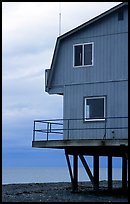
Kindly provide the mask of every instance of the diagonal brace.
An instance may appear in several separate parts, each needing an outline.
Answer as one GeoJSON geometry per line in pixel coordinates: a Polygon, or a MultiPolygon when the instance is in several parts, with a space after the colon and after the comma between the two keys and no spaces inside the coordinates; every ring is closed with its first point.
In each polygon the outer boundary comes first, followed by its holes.
{"type": "Polygon", "coordinates": [[[80,159],[89,177],[93,185],[94,185],[94,178],[88,165],[83,155],[79,154],[80,159]]]}

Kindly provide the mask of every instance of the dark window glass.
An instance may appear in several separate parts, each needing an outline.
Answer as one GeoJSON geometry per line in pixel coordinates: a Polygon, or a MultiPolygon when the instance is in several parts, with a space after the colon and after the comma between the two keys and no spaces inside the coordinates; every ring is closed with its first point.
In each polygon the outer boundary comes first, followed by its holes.
{"type": "Polygon", "coordinates": [[[74,53],[74,66],[81,66],[82,64],[82,45],[78,45],[73,48],[75,48],[74,53]]]}
{"type": "Polygon", "coordinates": [[[92,65],[92,44],[87,44],[85,45],[84,46],[84,65],[92,65]]]}
{"type": "Polygon", "coordinates": [[[104,118],[104,98],[97,98],[99,99],[95,98],[97,99],[87,99],[87,101],[86,105],[90,106],[89,107],[89,117],[86,118],[95,119],[100,119],[104,118]]]}

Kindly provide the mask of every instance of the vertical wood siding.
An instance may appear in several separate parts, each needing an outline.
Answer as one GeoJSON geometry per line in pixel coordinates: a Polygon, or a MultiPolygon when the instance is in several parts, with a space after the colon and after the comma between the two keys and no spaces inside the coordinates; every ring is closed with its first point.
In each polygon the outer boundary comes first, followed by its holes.
{"type": "MultiPolygon", "coordinates": [[[[69,128],[72,129],[82,129],[80,130],[70,130],[69,133],[69,138],[68,137],[68,131],[64,131],[64,139],[76,139],[80,138],[81,139],[89,138],[96,139],[103,139],[105,132],[105,121],[91,122],[93,121],[86,122],[85,123],[83,119],[84,117],[84,97],[89,96],[106,96],[106,113],[107,117],[127,117],[128,111],[128,100],[127,96],[128,88],[127,81],[122,81],[122,82],[100,83],[94,84],[96,83],[83,85],[67,86],[65,87],[64,100],[64,119],[77,119],[76,120],[69,120],[69,128]],[[87,130],[82,130],[87,127],[87,130]],[[90,128],[94,128],[93,130],[88,129],[90,128]],[[102,128],[104,129],[97,129],[95,128],[102,128]],[[82,120],[77,120],[78,119],[80,119],[82,120]]],[[[113,136],[117,139],[122,138],[127,138],[128,136],[127,130],[123,129],[113,129],[115,128],[119,128],[128,127],[128,122],[126,118],[118,119],[107,119],[106,124],[107,128],[111,128],[107,130],[107,138],[113,138],[113,136]],[[114,131],[114,135],[112,134],[113,130],[114,131]]],[[[68,127],[68,121],[65,122],[64,127],[66,130],[68,127]]]]}

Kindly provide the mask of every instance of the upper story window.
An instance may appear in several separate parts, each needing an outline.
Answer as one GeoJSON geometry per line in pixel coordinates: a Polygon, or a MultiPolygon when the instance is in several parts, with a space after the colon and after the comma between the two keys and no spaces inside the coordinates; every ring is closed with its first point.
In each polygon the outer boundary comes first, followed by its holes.
{"type": "Polygon", "coordinates": [[[93,66],[93,60],[94,62],[93,58],[94,48],[94,43],[92,42],[90,43],[78,44],[74,45],[73,50],[73,65],[74,67],[93,66]]]}
{"type": "Polygon", "coordinates": [[[105,120],[105,97],[103,96],[99,97],[99,96],[97,97],[86,97],[85,100],[84,107],[85,105],[84,110],[84,117],[85,121],[101,121],[105,120]]]}

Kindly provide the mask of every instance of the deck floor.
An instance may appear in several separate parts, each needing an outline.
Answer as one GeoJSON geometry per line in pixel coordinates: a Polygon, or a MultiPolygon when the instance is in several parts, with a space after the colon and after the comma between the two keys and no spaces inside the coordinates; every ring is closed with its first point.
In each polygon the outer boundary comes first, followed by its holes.
{"type": "Polygon", "coordinates": [[[43,148],[59,148],[63,149],[69,147],[87,147],[96,146],[94,147],[99,146],[128,146],[128,140],[126,139],[107,139],[103,140],[99,139],[80,139],[76,140],[76,139],[74,140],[51,140],[45,141],[41,140],[37,141],[32,141],[32,147],[43,148]]]}

